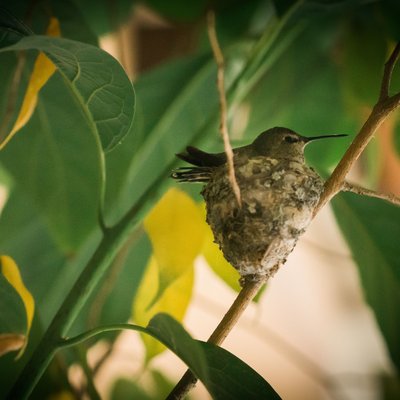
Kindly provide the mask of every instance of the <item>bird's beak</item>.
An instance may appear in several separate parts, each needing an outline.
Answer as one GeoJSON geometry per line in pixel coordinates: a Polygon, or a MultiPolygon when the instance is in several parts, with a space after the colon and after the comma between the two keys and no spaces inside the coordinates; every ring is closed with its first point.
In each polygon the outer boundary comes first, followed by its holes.
{"type": "Polygon", "coordinates": [[[346,134],[333,134],[329,135],[325,135],[309,137],[303,137],[305,143],[307,143],[311,141],[328,138],[331,138],[344,137],[349,136],[346,134]]]}

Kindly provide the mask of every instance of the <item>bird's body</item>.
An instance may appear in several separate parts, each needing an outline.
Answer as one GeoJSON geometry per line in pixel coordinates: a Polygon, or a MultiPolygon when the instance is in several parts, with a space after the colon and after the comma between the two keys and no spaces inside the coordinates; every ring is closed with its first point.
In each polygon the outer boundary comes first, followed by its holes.
{"type": "Polygon", "coordinates": [[[304,160],[304,147],[312,138],[305,138],[286,128],[273,128],[259,135],[252,144],[234,150],[235,176],[241,192],[241,205],[239,205],[229,180],[225,153],[210,154],[192,147],[187,148],[187,153],[177,155],[194,166],[176,170],[172,176],[179,181],[205,183],[202,193],[207,206],[207,221],[213,232],[215,241],[220,247],[225,257],[239,272],[242,278],[263,279],[271,275],[285,262],[287,257],[293,249],[299,237],[310,223],[314,209],[323,189],[323,182],[313,169],[307,166],[304,160]]]}

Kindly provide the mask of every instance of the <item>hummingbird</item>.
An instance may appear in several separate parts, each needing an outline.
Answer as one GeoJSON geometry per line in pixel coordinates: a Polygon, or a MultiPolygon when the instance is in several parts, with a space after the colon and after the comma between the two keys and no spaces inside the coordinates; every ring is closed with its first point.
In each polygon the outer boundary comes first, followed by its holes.
{"type": "Polygon", "coordinates": [[[201,192],[206,204],[206,219],[213,232],[214,240],[219,246],[227,260],[241,274],[241,281],[266,279],[271,276],[285,263],[288,256],[294,248],[300,236],[312,220],[313,211],[319,200],[324,183],[321,177],[305,162],[304,149],[307,144],[315,140],[347,136],[342,134],[305,137],[288,128],[275,127],[260,133],[251,144],[233,149],[235,174],[241,195],[241,205],[237,201],[228,177],[228,170],[226,153],[209,153],[188,145],[185,153],[178,153],[177,157],[192,165],[174,170],[171,176],[179,182],[196,182],[205,184],[201,192]]]}

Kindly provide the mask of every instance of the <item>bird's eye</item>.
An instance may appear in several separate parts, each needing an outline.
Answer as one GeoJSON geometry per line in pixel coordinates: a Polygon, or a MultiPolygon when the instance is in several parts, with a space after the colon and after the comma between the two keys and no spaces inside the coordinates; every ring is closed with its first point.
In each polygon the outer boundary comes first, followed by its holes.
{"type": "Polygon", "coordinates": [[[298,138],[294,136],[286,136],[285,135],[284,140],[289,143],[293,143],[298,142],[298,138]]]}

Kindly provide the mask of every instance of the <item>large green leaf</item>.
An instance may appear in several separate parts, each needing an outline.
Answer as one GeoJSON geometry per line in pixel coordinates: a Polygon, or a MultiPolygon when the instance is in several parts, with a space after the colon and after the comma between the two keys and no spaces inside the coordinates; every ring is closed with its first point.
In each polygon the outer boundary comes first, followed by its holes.
{"type": "Polygon", "coordinates": [[[268,383],[254,370],[234,355],[221,347],[205,342],[199,342],[204,352],[208,368],[208,379],[203,381],[209,391],[215,399],[223,400],[228,399],[280,399],[280,397],[268,383]]]}
{"type": "Polygon", "coordinates": [[[172,318],[165,314],[157,314],[150,322],[146,330],[154,337],[159,340],[185,362],[194,373],[202,382],[210,393],[213,399],[279,399],[279,397],[271,387],[261,376],[242,361],[227,351],[219,347],[212,344],[193,340],[179,323],[172,318]]]}
{"type": "Polygon", "coordinates": [[[90,129],[90,125],[77,104],[73,95],[66,88],[64,80],[59,75],[53,77],[40,96],[35,114],[30,121],[5,148],[0,155],[0,160],[13,177],[20,189],[19,193],[32,199],[38,210],[43,216],[49,228],[60,248],[67,252],[77,248],[97,224],[97,214],[101,180],[100,181],[101,155],[94,137],[86,132],[90,129]],[[61,97],[58,93],[65,93],[61,97]]]}
{"type": "Polygon", "coordinates": [[[78,337],[79,341],[83,339],[107,330],[128,328],[149,334],[162,343],[178,356],[181,360],[185,362],[192,371],[205,386],[210,393],[213,399],[221,400],[230,399],[280,399],[278,395],[266,381],[255,371],[238,358],[222,348],[212,344],[194,340],[179,323],[167,314],[157,314],[149,323],[147,327],[121,325],[104,329],[100,328],[78,337]]]}
{"type": "Polygon", "coordinates": [[[398,239],[400,235],[400,208],[375,199],[357,197],[352,194],[343,194],[336,197],[332,203],[336,218],[352,251],[355,260],[358,266],[361,281],[367,301],[375,313],[376,318],[387,344],[389,352],[396,366],[400,368],[400,316],[399,312],[400,306],[400,264],[398,239]]]}
{"type": "Polygon", "coordinates": [[[23,38],[14,45],[0,49],[0,52],[24,50],[39,50],[44,52],[54,63],[65,80],[68,89],[81,109],[81,113],[85,116],[90,133],[100,138],[102,148],[107,151],[112,149],[125,137],[132,123],[134,112],[134,94],[132,85],[119,63],[107,53],[97,47],[67,39],[33,35],[23,38]]]}

